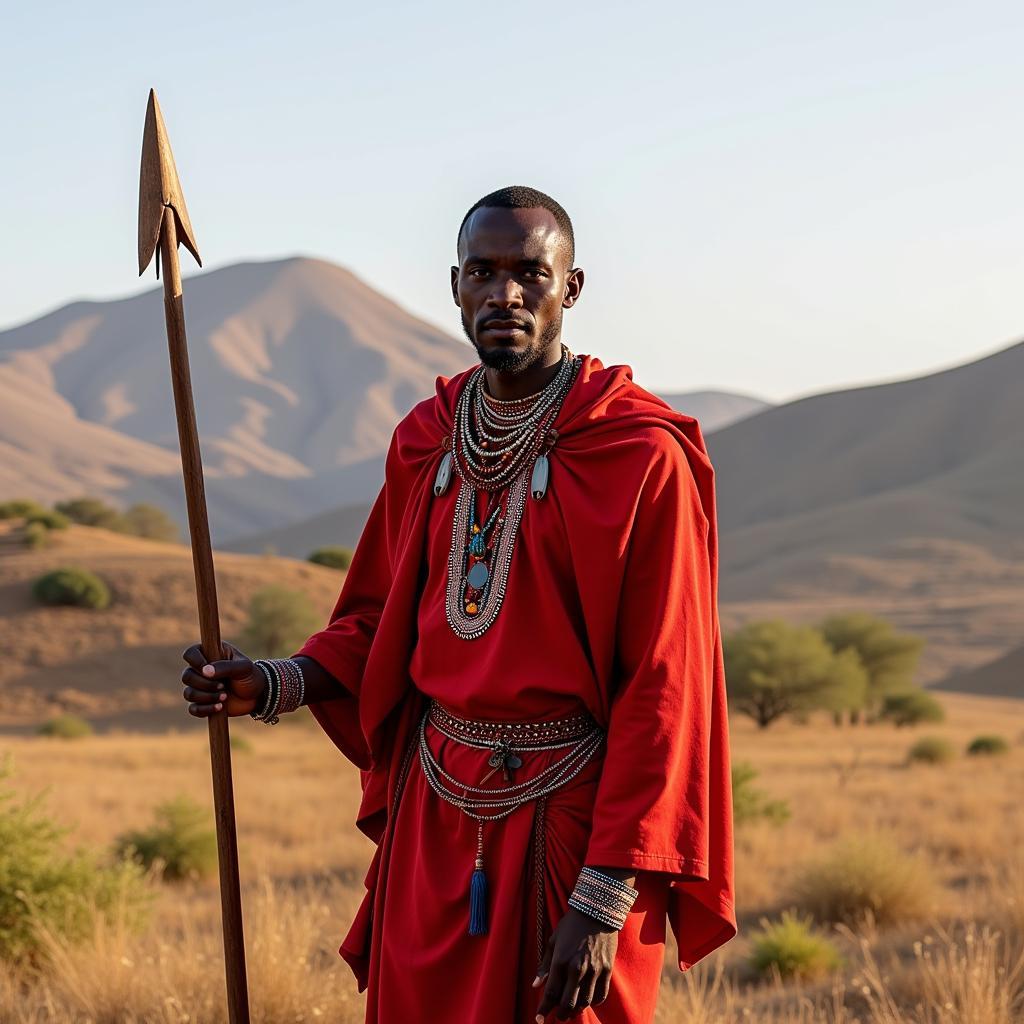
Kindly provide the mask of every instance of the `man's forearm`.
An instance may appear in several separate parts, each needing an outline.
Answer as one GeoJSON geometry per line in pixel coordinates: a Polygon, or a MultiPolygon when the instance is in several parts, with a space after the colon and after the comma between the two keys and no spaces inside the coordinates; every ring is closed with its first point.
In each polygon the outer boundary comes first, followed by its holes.
{"type": "Polygon", "coordinates": [[[350,695],[350,691],[346,690],[342,683],[333,676],[315,660],[307,656],[300,656],[293,659],[300,665],[305,682],[305,690],[302,703],[306,704],[338,698],[343,696],[350,695]]]}

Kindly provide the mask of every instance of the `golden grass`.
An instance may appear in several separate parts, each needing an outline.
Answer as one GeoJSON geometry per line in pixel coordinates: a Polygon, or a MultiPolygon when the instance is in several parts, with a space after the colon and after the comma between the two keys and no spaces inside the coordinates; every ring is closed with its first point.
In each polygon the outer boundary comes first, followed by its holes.
{"type": "MultiPolygon", "coordinates": [[[[758,784],[770,797],[789,800],[793,818],[781,827],[756,821],[738,832],[736,846],[741,933],[734,941],[683,976],[667,955],[657,1024],[811,1024],[1007,1024],[1024,1018],[1024,824],[1018,805],[1024,786],[1024,703],[942,695],[949,719],[928,731],[947,736],[959,750],[978,732],[998,732],[1016,740],[1006,757],[959,758],[949,766],[907,765],[906,753],[916,733],[882,726],[836,729],[823,720],[800,726],[786,722],[761,733],[741,717],[733,719],[733,753],[759,769],[758,784]],[[828,929],[849,966],[818,982],[757,981],[747,965],[749,938],[761,917],[778,918],[793,881],[842,837],[881,833],[906,854],[923,858],[935,879],[936,900],[926,919],[828,929]]],[[[352,826],[358,799],[357,775],[317,728],[267,727],[232,723],[253,749],[233,757],[253,1021],[257,1022],[326,1021],[349,1024],[361,1021],[363,1000],[337,950],[358,902],[372,845],[352,826]]],[[[165,888],[151,927],[141,938],[113,925],[99,926],[91,941],[73,949],[51,940],[54,967],[38,977],[11,974],[0,964],[0,1022],[87,1021],[97,1024],[223,1022],[222,956],[216,886],[208,883],[165,888]]],[[[85,737],[72,743],[34,738],[0,738],[0,753],[13,752],[16,786],[32,792],[49,786],[48,807],[59,821],[76,825],[69,840],[107,847],[122,830],[148,824],[155,806],[179,792],[211,805],[207,738],[202,731],[163,736],[117,735],[85,737]]]]}

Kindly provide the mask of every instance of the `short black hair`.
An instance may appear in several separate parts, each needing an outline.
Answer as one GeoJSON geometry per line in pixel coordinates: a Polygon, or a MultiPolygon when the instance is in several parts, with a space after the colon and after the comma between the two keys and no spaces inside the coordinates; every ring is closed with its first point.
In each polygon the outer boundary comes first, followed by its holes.
{"type": "Polygon", "coordinates": [[[525,209],[541,207],[552,213],[560,230],[568,243],[569,263],[571,268],[575,257],[575,245],[573,228],[569,216],[560,204],[548,195],[536,189],[525,186],[508,186],[497,190],[481,198],[468,209],[460,225],[457,237],[457,245],[467,221],[476,210],[483,208],[525,209]]]}

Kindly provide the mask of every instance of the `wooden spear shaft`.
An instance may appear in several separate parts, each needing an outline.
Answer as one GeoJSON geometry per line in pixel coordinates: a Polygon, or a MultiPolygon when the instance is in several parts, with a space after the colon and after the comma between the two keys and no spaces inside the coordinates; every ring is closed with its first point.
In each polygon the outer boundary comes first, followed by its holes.
{"type": "MultiPolygon", "coordinates": [[[[218,604],[203,475],[187,351],[182,290],[174,211],[171,207],[165,207],[161,237],[161,252],[164,271],[164,301],[172,383],[176,413],[197,595],[201,645],[207,662],[226,657],[221,645],[218,604]]],[[[228,722],[227,714],[221,713],[208,717],[209,737],[218,846],[221,904],[230,1024],[249,1024],[245,957],[228,722]]]]}
{"type": "MultiPolygon", "coordinates": [[[[181,241],[199,258],[155,93],[151,91],[144,138],[140,188],[139,251],[141,275],[159,243],[158,270],[162,261],[165,319],[197,596],[201,647],[207,661],[223,659],[213,558],[187,348],[181,275],[178,255],[179,227],[183,228],[181,241]]],[[[228,724],[226,713],[208,716],[218,854],[229,1024],[249,1024],[249,1013],[228,724]]]]}

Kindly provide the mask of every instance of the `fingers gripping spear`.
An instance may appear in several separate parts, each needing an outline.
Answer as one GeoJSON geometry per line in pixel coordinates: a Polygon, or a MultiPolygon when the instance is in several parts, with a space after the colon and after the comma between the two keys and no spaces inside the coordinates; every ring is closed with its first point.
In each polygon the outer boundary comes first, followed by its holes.
{"type": "MultiPolygon", "coordinates": [[[[208,662],[228,657],[221,645],[215,578],[187,350],[178,244],[183,244],[201,265],[162,115],[154,90],[150,91],[146,116],[141,161],[138,247],[140,276],[157,253],[157,275],[163,258],[165,318],[199,614],[201,647],[208,662]]],[[[229,1019],[230,1024],[248,1024],[249,1016],[227,714],[219,713],[208,718],[216,822],[229,1019]]]]}

